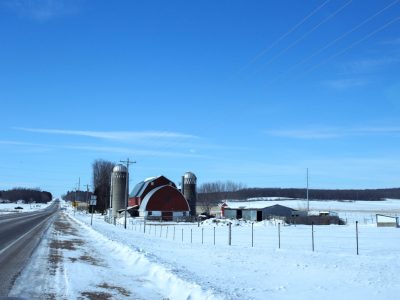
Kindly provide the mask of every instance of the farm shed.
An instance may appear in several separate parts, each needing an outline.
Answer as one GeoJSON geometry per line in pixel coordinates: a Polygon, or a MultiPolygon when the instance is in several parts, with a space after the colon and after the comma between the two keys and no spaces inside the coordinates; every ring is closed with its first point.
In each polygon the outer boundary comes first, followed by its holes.
{"type": "Polygon", "coordinates": [[[400,217],[383,215],[377,214],[376,217],[377,227],[395,227],[399,228],[400,226],[400,217]]]}
{"type": "Polygon", "coordinates": [[[265,214],[269,217],[277,216],[279,217],[283,217],[302,216],[306,216],[307,214],[307,212],[299,211],[292,208],[277,204],[269,207],[267,207],[265,209],[265,214]]]}
{"type": "Polygon", "coordinates": [[[260,221],[274,217],[283,217],[283,218],[302,215],[301,216],[306,215],[306,212],[298,211],[289,207],[284,206],[276,204],[272,206],[256,208],[254,207],[246,207],[244,206],[236,208],[224,207],[224,217],[232,219],[241,219],[253,221],[260,221]]]}

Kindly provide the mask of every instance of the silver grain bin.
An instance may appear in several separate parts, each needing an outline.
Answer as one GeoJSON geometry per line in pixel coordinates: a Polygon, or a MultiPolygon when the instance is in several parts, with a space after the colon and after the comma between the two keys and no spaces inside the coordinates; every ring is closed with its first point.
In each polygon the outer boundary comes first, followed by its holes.
{"type": "Polygon", "coordinates": [[[112,196],[112,217],[115,218],[118,216],[118,210],[125,209],[126,195],[127,172],[127,168],[123,165],[119,164],[113,168],[111,179],[111,183],[112,187],[111,186],[112,196]]]}
{"type": "Polygon", "coordinates": [[[182,188],[184,197],[185,197],[188,202],[190,209],[190,215],[195,216],[196,214],[197,191],[196,188],[197,181],[197,177],[191,172],[186,172],[183,177],[183,186],[182,188]]]}

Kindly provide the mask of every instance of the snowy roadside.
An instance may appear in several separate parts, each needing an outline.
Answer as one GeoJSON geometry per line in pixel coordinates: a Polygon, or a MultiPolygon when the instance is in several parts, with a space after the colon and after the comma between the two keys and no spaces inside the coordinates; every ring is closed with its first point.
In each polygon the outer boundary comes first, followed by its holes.
{"type": "Polygon", "coordinates": [[[142,254],[125,245],[109,239],[65,214],[61,213],[34,254],[30,262],[16,281],[10,295],[32,299],[220,299],[209,291],[205,291],[199,286],[181,279],[160,265],[151,262],[142,254]]]}

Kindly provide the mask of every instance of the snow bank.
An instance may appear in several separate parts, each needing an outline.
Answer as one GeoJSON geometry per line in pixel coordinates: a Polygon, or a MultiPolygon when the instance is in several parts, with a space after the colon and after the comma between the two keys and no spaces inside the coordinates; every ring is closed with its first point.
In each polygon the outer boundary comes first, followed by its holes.
{"type": "Polygon", "coordinates": [[[82,226],[87,229],[93,239],[95,239],[103,244],[109,254],[120,258],[120,264],[134,268],[142,273],[141,275],[144,279],[157,287],[166,296],[170,299],[175,299],[179,300],[190,299],[194,300],[199,299],[220,299],[211,292],[203,290],[199,285],[180,279],[177,275],[172,273],[166,268],[161,265],[149,261],[144,254],[137,251],[128,246],[107,237],[80,221],[75,219],[82,226]]]}

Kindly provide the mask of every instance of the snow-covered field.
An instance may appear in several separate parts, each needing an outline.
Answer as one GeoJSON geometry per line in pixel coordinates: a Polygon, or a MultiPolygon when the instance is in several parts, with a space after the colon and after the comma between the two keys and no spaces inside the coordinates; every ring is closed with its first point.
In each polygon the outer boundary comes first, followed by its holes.
{"type": "Polygon", "coordinates": [[[0,203],[0,214],[18,213],[25,212],[29,212],[38,210],[43,209],[50,205],[53,202],[49,202],[45,204],[41,203],[24,204],[16,203],[0,203]],[[21,207],[23,209],[16,209],[17,207],[21,207]]]}
{"type": "MultiPolygon", "coordinates": [[[[129,219],[127,229],[122,226],[122,219],[117,226],[106,223],[103,216],[94,215],[93,226],[90,226],[90,214],[68,211],[60,222],[65,225],[55,225],[52,232],[36,253],[32,262],[18,280],[12,295],[33,296],[45,293],[58,299],[91,299],[95,296],[106,296],[112,299],[336,299],[397,299],[400,292],[400,258],[400,228],[378,228],[375,223],[359,223],[359,256],[356,252],[356,231],[354,222],[344,226],[314,226],[314,251],[312,251],[312,234],[310,226],[288,226],[278,225],[278,221],[268,221],[256,223],[233,221],[232,226],[232,243],[228,246],[229,221],[216,222],[208,220],[200,224],[147,223],[145,229],[141,220],[129,219]],[[48,263],[49,254],[58,267],[48,263]],[[31,286],[22,284],[33,278],[31,286]],[[254,230],[252,247],[252,226],[254,230]],[[59,244],[54,248],[54,240],[59,244]],[[66,247],[71,242],[73,247],[66,247]]],[[[379,207],[374,203],[349,203],[348,212],[357,213],[391,212],[396,209],[396,200],[391,200],[379,207]]],[[[341,202],[333,203],[329,207],[343,207],[341,202]]],[[[328,209],[320,202],[318,209],[328,209]]]]}

